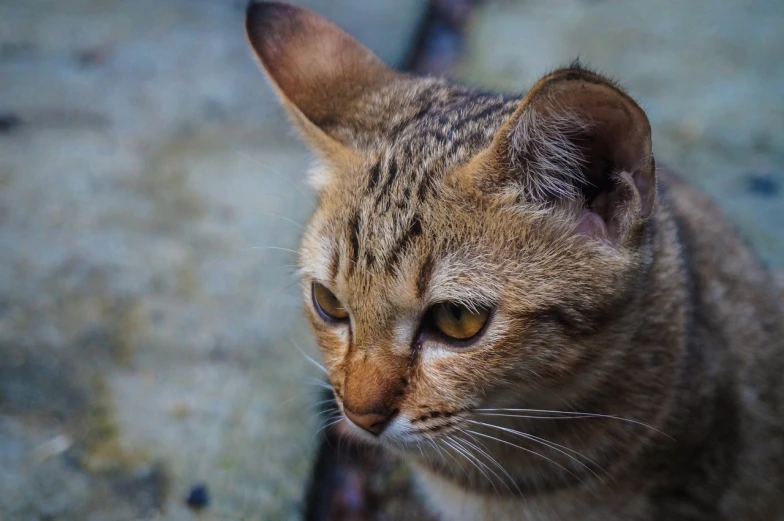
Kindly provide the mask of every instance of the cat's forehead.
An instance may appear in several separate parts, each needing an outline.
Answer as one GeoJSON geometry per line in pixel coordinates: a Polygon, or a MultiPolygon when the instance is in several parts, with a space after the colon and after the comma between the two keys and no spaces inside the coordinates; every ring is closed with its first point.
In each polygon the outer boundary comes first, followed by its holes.
{"type": "Polygon", "coordinates": [[[361,119],[366,128],[354,133],[357,145],[374,153],[396,156],[403,161],[407,159],[424,162],[441,160],[448,164],[458,161],[488,145],[501,126],[517,107],[521,97],[502,94],[481,92],[440,80],[419,80],[412,85],[392,86],[387,90],[379,90],[369,97],[362,106],[368,110],[361,119]]]}
{"type": "Polygon", "coordinates": [[[312,239],[305,261],[325,279],[371,290],[407,279],[410,286],[423,288],[423,282],[457,236],[466,234],[465,226],[454,226],[454,200],[448,202],[445,181],[448,173],[464,164],[490,145],[498,130],[519,104],[519,99],[509,96],[477,93],[465,88],[440,82],[431,82],[411,93],[405,103],[396,110],[389,109],[386,118],[376,118],[370,113],[365,135],[376,137],[359,145],[367,151],[363,164],[348,172],[322,196],[319,210],[311,225],[312,239]],[[367,279],[360,285],[357,279],[367,279]]]}
{"type": "Polygon", "coordinates": [[[519,101],[507,96],[476,93],[464,88],[437,83],[419,92],[407,106],[391,113],[381,129],[375,131],[375,142],[367,144],[367,161],[343,181],[349,186],[337,186],[338,197],[330,197],[337,226],[344,230],[351,263],[383,266],[387,272],[396,269],[400,257],[433,221],[444,218],[442,205],[445,194],[445,177],[448,172],[464,164],[489,145],[502,124],[514,110],[519,101]]]}
{"type": "MultiPolygon", "coordinates": [[[[418,224],[413,211],[427,207],[430,199],[437,197],[446,173],[465,163],[489,146],[499,129],[519,104],[519,98],[505,95],[481,93],[440,81],[429,81],[410,91],[401,103],[399,95],[388,94],[390,104],[380,113],[369,113],[367,119],[368,128],[356,135],[365,136],[366,141],[358,144],[365,152],[366,161],[343,180],[350,188],[339,187],[342,193],[352,193],[354,197],[347,197],[341,202],[354,208],[365,226],[384,223],[393,228],[402,225],[401,219],[409,216],[409,225],[416,230],[418,224]]],[[[375,98],[370,104],[373,108],[386,105],[375,98]]]]}

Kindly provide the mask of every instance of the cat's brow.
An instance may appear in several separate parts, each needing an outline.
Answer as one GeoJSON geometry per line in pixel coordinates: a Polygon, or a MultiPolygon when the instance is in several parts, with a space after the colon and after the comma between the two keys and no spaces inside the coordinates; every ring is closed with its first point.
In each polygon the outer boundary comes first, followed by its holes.
{"type": "Polygon", "coordinates": [[[340,257],[337,247],[333,247],[330,259],[329,266],[329,275],[330,279],[333,283],[337,277],[339,270],[340,257]]]}
{"type": "Polygon", "coordinates": [[[339,249],[335,243],[324,237],[321,237],[310,243],[310,247],[303,250],[302,272],[317,280],[327,283],[334,282],[339,268],[340,254],[339,249]]]}
{"type": "Polygon", "coordinates": [[[422,299],[425,295],[430,283],[434,267],[434,262],[432,257],[428,255],[420,267],[419,274],[416,280],[416,294],[418,299],[422,299]]]}
{"type": "Polygon", "coordinates": [[[424,293],[430,302],[450,302],[459,303],[471,307],[477,306],[482,307],[492,307],[497,303],[500,290],[493,281],[485,280],[473,270],[466,270],[464,266],[450,266],[446,263],[442,262],[430,268],[431,272],[428,288],[424,293]]]}

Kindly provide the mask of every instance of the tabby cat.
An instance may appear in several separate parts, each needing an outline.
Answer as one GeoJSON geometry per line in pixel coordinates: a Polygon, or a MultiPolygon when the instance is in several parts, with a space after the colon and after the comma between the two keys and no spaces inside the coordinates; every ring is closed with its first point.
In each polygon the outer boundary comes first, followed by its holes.
{"type": "Polygon", "coordinates": [[[445,521],[508,520],[779,520],[784,498],[784,316],[770,275],[711,203],[653,162],[650,123],[639,105],[616,84],[576,63],[545,76],[523,96],[479,92],[439,79],[415,77],[393,71],[340,28],[308,10],[279,3],[254,2],[247,10],[248,39],[293,121],[323,162],[309,177],[320,201],[300,247],[305,308],[321,349],[346,432],[401,456],[413,470],[427,505],[445,521]]]}

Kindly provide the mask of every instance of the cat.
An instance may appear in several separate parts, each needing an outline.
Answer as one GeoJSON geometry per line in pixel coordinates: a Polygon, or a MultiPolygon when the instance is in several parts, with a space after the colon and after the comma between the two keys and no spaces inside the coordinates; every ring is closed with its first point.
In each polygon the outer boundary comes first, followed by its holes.
{"type": "Polygon", "coordinates": [[[300,258],[304,307],[321,350],[345,433],[401,457],[411,467],[426,505],[444,521],[509,520],[777,520],[784,510],[784,315],[770,274],[710,201],[654,162],[649,119],[637,103],[617,84],[577,63],[545,75],[524,96],[480,92],[440,79],[417,77],[394,71],[340,28],[309,10],[280,3],[251,2],[245,25],[250,45],[294,123],[321,161],[309,178],[320,200],[303,238],[300,258]]]}

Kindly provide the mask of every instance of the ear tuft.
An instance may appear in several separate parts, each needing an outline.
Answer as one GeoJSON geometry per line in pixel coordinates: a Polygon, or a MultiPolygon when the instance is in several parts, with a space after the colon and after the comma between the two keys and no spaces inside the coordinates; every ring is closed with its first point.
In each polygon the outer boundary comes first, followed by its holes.
{"type": "Polygon", "coordinates": [[[584,152],[576,143],[577,138],[588,129],[589,123],[567,109],[546,117],[532,109],[521,114],[510,131],[507,152],[509,165],[525,191],[534,200],[543,200],[554,197],[575,199],[580,196],[579,188],[588,182],[583,171],[583,165],[585,161],[584,152]]]}

